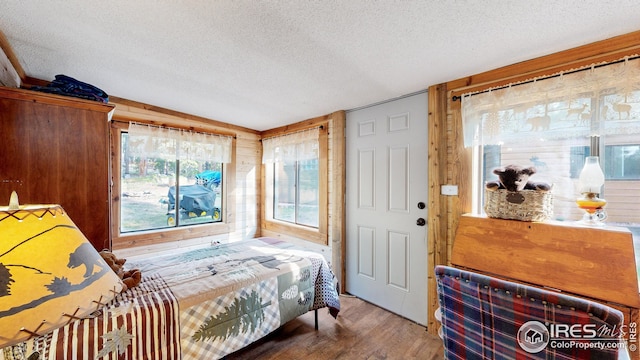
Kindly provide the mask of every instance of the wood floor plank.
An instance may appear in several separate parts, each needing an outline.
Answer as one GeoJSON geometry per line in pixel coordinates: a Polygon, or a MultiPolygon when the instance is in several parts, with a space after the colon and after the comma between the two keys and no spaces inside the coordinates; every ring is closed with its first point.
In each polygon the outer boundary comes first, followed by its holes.
{"type": "Polygon", "coordinates": [[[418,359],[422,360],[443,359],[444,355],[442,342],[438,337],[428,334],[424,327],[355,297],[341,296],[341,311],[337,319],[333,319],[326,309],[319,310],[319,331],[314,330],[314,314],[311,312],[294,319],[263,339],[246,348],[226,357],[226,360],[246,359],[275,360],[295,359],[316,360],[341,359],[385,359],[389,360],[400,359],[418,359]]]}

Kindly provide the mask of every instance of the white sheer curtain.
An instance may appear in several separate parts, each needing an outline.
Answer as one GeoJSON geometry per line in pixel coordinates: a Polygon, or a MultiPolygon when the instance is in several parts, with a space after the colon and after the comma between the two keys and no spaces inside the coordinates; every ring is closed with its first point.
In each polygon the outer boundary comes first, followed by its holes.
{"type": "Polygon", "coordinates": [[[268,138],[262,140],[263,152],[263,156],[262,163],[287,162],[315,159],[319,158],[319,147],[318,136],[319,132],[317,127],[311,129],[300,131],[294,133],[268,138]]]}
{"type": "Polygon", "coordinates": [[[505,138],[522,142],[582,137],[594,135],[640,134],[640,59],[625,58],[618,62],[601,66],[597,64],[585,69],[562,73],[545,79],[534,79],[529,82],[477,94],[465,94],[462,98],[462,115],[465,146],[480,145],[501,145],[505,138]]]}
{"type": "Polygon", "coordinates": [[[177,159],[184,160],[207,161],[211,162],[228,163],[231,161],[231,152],[232,138],[228,136],[195,132],[177,129],[132,123],[130,123],[128,131],[129,137],[129,147],[131,154],[151,158],[161,158],[167,160],[173,160],[177,159]]]}

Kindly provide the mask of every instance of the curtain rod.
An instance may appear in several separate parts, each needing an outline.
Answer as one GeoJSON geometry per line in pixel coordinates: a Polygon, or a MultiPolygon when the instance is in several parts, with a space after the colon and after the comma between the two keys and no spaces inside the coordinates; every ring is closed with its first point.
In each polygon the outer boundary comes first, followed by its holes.
{"type": "Polygon", "coordinates": [[[287,133],[282,134],[278,135],[275,135],[260,139],[259,141],[261,142],[266,139],[270,139],[274,138],[279,137],[290,135],[302,132],[315,129],[315,128],[322,129],[320,130],[324,129],[324,125],[320,125],[318,126],[314,126],[298,130],[287,133]]]}
{"type": "Polygon", "coordinates": [[[198,131],[190,129],[179,128],[175,127],[158,125],[145,123],[142,123],[134,121],[127,121],[129,122],[124,122],[126,123],[138,125],[143,126],[153,127],[162,129],[166,129],[180,131],[185,131],[193,133],[208,135],[220,136],[225,137],[230,137],[234,139],[236,139],[236,135],[221,134],[213,132],[208,132],[198,131]]]}
{"type": "MultiPolygon", "coordinates": [[[[618,60],[616,60],[599,64],[594,64],[586,66],[576,69],[566,71],[562,71],[558,73],[553,74],[531,79],[496,87],[477,91],[468,93],[468,96],[472,96],[492,91],[500,90],[508,88],[514,86],[518,86],[549,79],[580,72],[585,71],[591,70],[602,67],[616,64],[640,58],[640,55],[633,55],[631,56],[626,56],[618,60]]],[[[462,99],[463,95],[454,95],[452,97],[452,101],[457,101],[462,99]]]]}

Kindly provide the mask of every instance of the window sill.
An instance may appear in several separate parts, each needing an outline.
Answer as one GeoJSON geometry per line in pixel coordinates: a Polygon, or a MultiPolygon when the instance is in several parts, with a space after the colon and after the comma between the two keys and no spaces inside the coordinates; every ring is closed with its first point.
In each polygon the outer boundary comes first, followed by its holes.
{"type": "Polygon", "coordinates": [[[291,236],[297,237],[305,240],[324,245],[328,245],[328,237],[326,231],[324,232],[318,229],[308,227],[270,219],[264,219],[261,228],[269,231],[281,233],[291,236]]]}
{"type": "Polygon", "coordinates": [[[139,231],[132,233],[119,234],[119,236],[113,236],[112,245],[113,250],[119,250],[142,246],[146,246],[158,244],[191,239],[202,237],[218,235],[229,233],[231,228],[228,223],[220,223],[192,225],[187,227],[167,228],[156,230],[139,231]]]}

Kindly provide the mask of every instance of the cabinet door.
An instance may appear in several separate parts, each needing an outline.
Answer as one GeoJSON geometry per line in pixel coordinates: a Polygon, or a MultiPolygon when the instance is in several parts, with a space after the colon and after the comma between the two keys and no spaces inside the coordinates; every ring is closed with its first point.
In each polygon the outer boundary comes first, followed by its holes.
{"type": "Polygon", "coordinates": [[[74,222],[94,246],[99,250],[110,247],[109,224],[109,170],[107,113],[113,106],[105,105],[97,106],[80,101],[65,100],[17,90],[9,94],[5,88],[0,93],[0,138],[3,144],[3,155],[0,161],[0,204],[7,205],[11,191],[17,191],[21,204],[60,204],[74,222]],[[21,98],[15,98],[15,93],[20,94],[21,98]],[[67,102],[74,106],[64,106],[67,102]]]}

